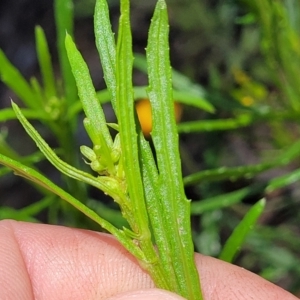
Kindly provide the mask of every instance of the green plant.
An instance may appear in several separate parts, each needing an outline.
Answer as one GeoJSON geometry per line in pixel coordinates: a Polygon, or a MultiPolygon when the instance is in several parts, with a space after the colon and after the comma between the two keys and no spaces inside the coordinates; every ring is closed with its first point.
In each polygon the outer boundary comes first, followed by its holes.
{"type": "MultiPolygon", "coordinates": [[[[240,178],[252,178],[261,173],[272,168],[285,166],[298,157],[300,147],[299,140],[280,150],[274,158],[253,165],[233,167],[219,167],[217,163],[215,168],[194,172],[182,179],[178,145],[178,133],[211,132],[241,129],[250,125],[295,116],[289,112],[283,113],[271,108],[266,114],[260,105],[247,107],[242,104],[230,103],[230,118],[183,122],[176,127],[173,112],[173,98],[184,104],[193,106],[211,113],[215,108],[205,99],[216,100],[211,94],[187,77],[171,69],[168,50],[168,24],[164,0],[158,0],[150,29],[146,57],[137,54],[133,60],[129,19],[129,1],[121,0],[121,15],[117,43],[111,30],[106,1],[97,0],[95,14],[95,30],[96,42],[104,73],[107,89],[95,92],[87,66],[71,38],[73,23],[72,1],[56,0],[56,17],[62,81],[55,81],[46,39],[41,27],[36,29],[37,52],[41,69],[43,86],[34,78],[29,84],[0,51],[0,78],[19,96],[26,108],[20,109],[14,102],[11,108],[0,110],[0,121],[6,121],[17,117],[41,151],[22,157],[7,144],[5,131],[0,136],[0,163],[7,166],[0,169],[0,175],[8,174],[9,169],[30,180],[43,196],[39,202],[19,210],[1,206],[0,218],[9,217],[36,222],[34,216],[48,206],[50,223],[57,223],[60,214],[68,215],[66,225],[87,226],[76,212],[53,196],[55,194],[70,204],[117,237],[124,247],[137,257],[142,267],[148,270],[157,286],[174,291],[189,299],[201,299],[198,275],[193,262],[193,247],[191,236],[190,214],[203,216],[203,232],[193,238],[196,243],[208,232],[212,234],[205,241],[211,240],[218,234],[213,214],[223,208],[239,209],[243,199],[258,189],[268,194],[299,179],[299,169],[282,177],[274,178],[262,186],[252,185],[229,193],[215,194],[214,183],[224,180],[236,181],[240,178]],[[153,112],[153,128],[152,137],[155,150],[151,149],[141,132],[134,110],[134,99],[149,97],[153,112]],[[92,144],[80,146],[81,155],[92,170],[89,174],[81,164],[74,146],[74,139],[79,113],[83,110],[85,115],[84,125],[92,144]],[[64,176],[63,188],[51,182],[46,175],[42,175],[35,164],[46,157],[64,176]],[[26,119],[41,121],[57,140],[58,150],[54,151],[26,119]],[[114,199],[121,209],[121,213],[113,206],[109,206],[88,197],[89,185],[99,189],[114,199]],[[200,201],[193,201],[191,206],[184,193],[184,188],[192,185],[208,191],[200,201]],[[148,74],[149,87],[132,85],[132,66],[148,74]],[[101,104],[110,101],[118,120],[117,124],[107,124],[101,104]]],[[[223,249],[215,254],[231,263],[238,253],[247,236],[253,244],[260,244],[263,239],[252,228],[264,209],[265,201],[261,200],[246,213],[242,206],[243,219],[234,229],[223,249]]],[[[224,106],[225,96],[217,98],[219,107],[224,106]]],[[[263,227],[264,239],[268,236],[268,229],[263,227]]],[[[267,251],[260,251],[262,257],[267,257],[267,251]]],[[[298,261],[292,255],[291,261],[298,261]]],[[[270,272],[265,271],[266,276],[270,276],[270,272]]]]}

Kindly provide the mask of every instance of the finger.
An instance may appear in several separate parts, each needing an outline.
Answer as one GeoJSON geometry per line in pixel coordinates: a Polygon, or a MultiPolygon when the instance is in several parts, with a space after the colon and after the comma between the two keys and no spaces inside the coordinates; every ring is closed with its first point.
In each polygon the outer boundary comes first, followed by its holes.
{"type": "Polygon", "coordinates": [[[277,286],[263,279],[259,276],[242,268],[219,260],[214,258],[196,254],[196,261],[197,267],[201,276],[201,283],[204,299],[215,300],[223,299],[234,300],[249,300],[253,299],[258,300],[299,300],[298,298],[289,293],[277,286]]]}
{"type": "MultiPolygon", "coordinates": [[[[33,298],[27,298],[21,297],[21,299],[106,299],[116,295],[143,289],[153,288],[154,286],[150,278],[138,265],[136,260],[110,235],[94,233],[94,232],[55,226],[43,225],[8,221],[0,223],[0,237],[2,241],[3,230],[8,242],[1,246],[9,259],[12,273],[20,268],[22,272],[19,278],[28,273],[27,280],[25,280],[27,290],[32,292],[33,298]],[[23,255],[23,261],[19,256],[23,255]]],[[[256,299],[279,299],[292,300],[297,298],[255,275],[243,269],[212,258],[196,255],[197,266],[201,272],[201,283],[205,300],[222,299],[241,299],[245,300],[256,299]]],[[[1,279],[3,273],[0,273],[0,285],[2,287],[1,280],[8,283],[8,279],[1,279]]],[[[12,279],[17,274],[6,274],[12,279]]],[[[22,291],[25,286],[21,286],[18,291],[22,291]]]]}
{"type": "Polygon", "coordinates": [[[9,290],[15,288],[14,295],[18,293],[19,297],[9,297],[6,299],[16,299],[63,300],[70,299],[75,300],[80,299],[104,299],[123,292],[140,289],[154,287],[149,275],[141,270],[136,260],[109,234],[99,234],[94,232],[57,226],[44,225],[10,221],[1,221],[0,226],[0,240],[6,243],[0,243],[0,253],[6,255],[0,257],[0,263],[1,269],[7,269],[6,273],[0,272],[0,284],[9,282],[9,290]],[[20,285],[15,286],[15,276],[19,277],[20,285]],[[21,296],[26,290],[26,297],[21,296]],[[26,278],[25,283],[22,282],[22,278],[26,278]],[[8,257],[4,261],[2,257],[8,257]]]}
{"type": "Polygon", "coordinates": [[[31,288],[31,280],[29,275],[27,271],[27,267],[22,255],[19,245],[18,241],[15,237],[14,232],[10,227],[11,226],[6,227],[6,222],[0,222],[0,292],[0,299],[22,299],[26,300],[33,299],[33,294],[31,288]]]}

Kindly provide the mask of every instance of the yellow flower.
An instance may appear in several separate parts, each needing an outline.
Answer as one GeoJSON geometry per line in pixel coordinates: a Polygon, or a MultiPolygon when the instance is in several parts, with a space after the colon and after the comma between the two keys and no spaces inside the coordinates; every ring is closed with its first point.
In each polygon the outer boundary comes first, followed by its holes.
{"type": "MultiPolygon", "coordinates": [[[[136,108],[138,117],[143,133],[145,137],[149,137],[152,130],[152,122],[151,105],[149,99],[141,99],[136,102],[136,108]]],[[[181,118],[182,112],[182,106],[180,103],[174,102],[174,105],[176,122],[179,122],[181,118]]]]}

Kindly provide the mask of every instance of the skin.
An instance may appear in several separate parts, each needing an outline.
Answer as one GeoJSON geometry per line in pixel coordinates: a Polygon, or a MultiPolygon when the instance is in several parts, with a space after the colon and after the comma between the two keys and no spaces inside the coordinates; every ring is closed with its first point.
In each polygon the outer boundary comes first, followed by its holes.
{"type": "MultiPolygon", "coordinates": [[[[136,260],[110,235],[88,231],[57,226],[34,224],[6,220],[0,222],[0,299],[11,300],[21,299],[26,300],[33,299],[37,300],[98,299],[123,300],[127,299],[158,300],[162,299],[167,300],[184,299],[174,294],[154,288],[154,285],[150,278],[139,266],[136,260]]],[[[248,300],[253,299],[260,300],[294,300],[299,299],[294,296],[254,274],[239,267],[218,260],[213,258],[195,254],[197,266],[201,273],[201,283],[205,300],[215,300],[219,299],[234,300],[248,300]]]]}

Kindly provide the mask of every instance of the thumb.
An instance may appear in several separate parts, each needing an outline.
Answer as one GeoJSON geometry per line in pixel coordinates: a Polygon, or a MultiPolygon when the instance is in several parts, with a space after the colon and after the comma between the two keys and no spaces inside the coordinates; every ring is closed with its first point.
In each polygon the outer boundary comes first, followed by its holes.
{"type": "Polygon", "coordinates": [[[138,300],[136,299],[143,300],[183,300],[185,299],[180,296],[175,294],[168,291],[163,290],[154,288],[150,289],[142,289],[134,291],[124,293],[116,295],[105,300],[138,300]]]}

